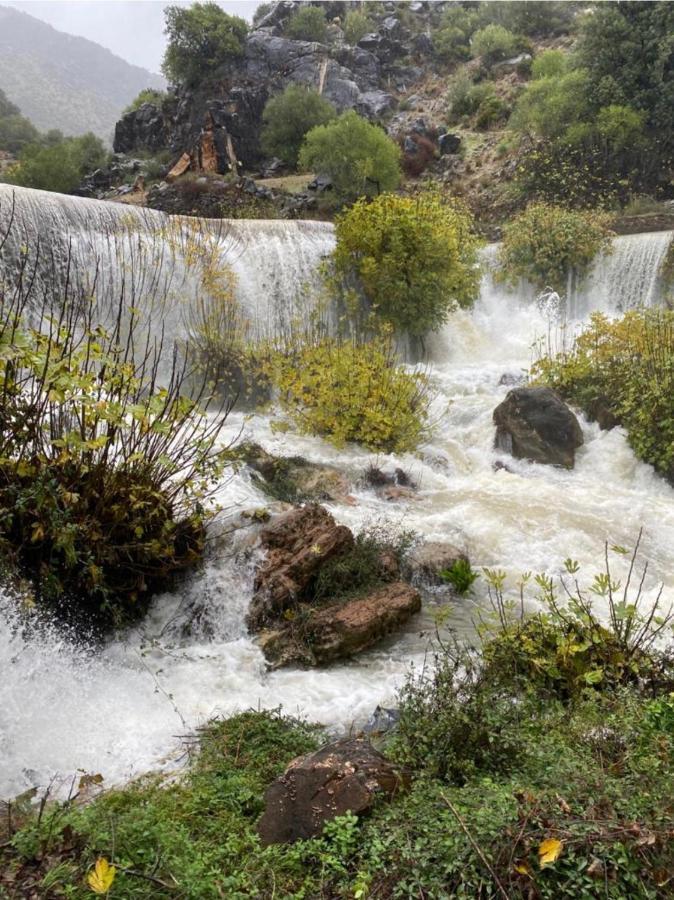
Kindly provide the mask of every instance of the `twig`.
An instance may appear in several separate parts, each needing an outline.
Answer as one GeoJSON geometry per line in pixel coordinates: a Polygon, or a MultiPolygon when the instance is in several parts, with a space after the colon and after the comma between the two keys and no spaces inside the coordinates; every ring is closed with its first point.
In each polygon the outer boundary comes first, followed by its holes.
{"type": "Polygon", "coordinates": [[[466,835],[470,843],[491,875],[504,900],[510,900],[509,896],[495,872],[488,861],[482,850],[474,839],[458,811],[449,799],[441,792],[441,797],[457,820],[460,826],[466,835]]]}
{"type": "Polygon", "coordinates": [[[119,867],[119,871],[127,875],[140,878],[161,886],[170,891],[174,891],[176,885],[172,885],[155,876],[150,875],[131,869],[119,867]]]}

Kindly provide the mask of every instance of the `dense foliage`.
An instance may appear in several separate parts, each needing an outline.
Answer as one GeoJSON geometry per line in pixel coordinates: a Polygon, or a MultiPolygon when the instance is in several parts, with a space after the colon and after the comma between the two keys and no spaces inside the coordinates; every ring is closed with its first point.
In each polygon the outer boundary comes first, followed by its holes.
{"type": "Polygon", "coordinates": [[[470,306],[478,294],[479,272],[476,253],[479,242],[472,230],[472,221],[466,209],[457,201],[445,198],[434,192],[423,192],[413,198],[384,193],[371,202],[361,200],[338,218],[336,225],[336,247],[333,256],[336,271],[345,282],[355,281],[367,300],[375,316],[397,328],[415,335],[422,335],[441,326],[453,308],[470,306]]]}
{"type": "Polygon", "coordinates": [[[139,93],[124,111],[124,113],[136,110],[146,103],[160,106],[167,95],[163,92],[153,88],[144,88],[139,93]]]}
{"type": "Polygon", "coordinates": [[[25,145],[36,141],[39,135],[37,130],[28,119],[21,115],[19,108],[9,100],[0,88],[0,150],[5,150],[12,154],[18,154],[25,145]]]}
{"type": "MultiPolygon", "coordinates": [[[[182,779],[147,778],[120,790],[110,790],[88,804],[46,802],[32,815],[20,801],[11,806],[0,827],[0,889],[9,900],[36,893],[48,900],[63,896],[83,900],[91,895],[92,874],[114,871],[108,896],[141,900],[166,896],[210,898],[230,897],[347,898],[384,900],[453,897],[557,900],[561,897],[666,900],[674,861],[671,838],[674,789],[674,670],[671,658],[652,647],[659,626],[640,612],[639,595],[608,570],[596,576],[589,590],[578,588],[575,611],[555,606],[556,591],[544,575],[537,579],[547,611],[527,620],[504,599],[505,575],[488,571],[496,615],[483,632],[484,664],[475,650],[446,640],[439,649],[433,665],[412,674],[401,694],[398,731],[380,738],[385,753],[407,766],[412,778],[409,790],[376,805],[367,818],[348,814],[329,822],[319,838],[262,848],[256,831],[265,789],[295,756],[315,749],[320,736],[315,729],[274,712],[248,712],[207,725],[199,734],[200,749],[182,779]],[[598,594],[610,614],[605,627],[595,619],[589,597],[598,594]]],[[[634,556],[625,560],[636,587],[643,573],[634,556]]],[[[580,575],[570,559],[565,568],[569,590],[580,575]]],[[[84,776],[80,791],[92,781],[84,776]]]]}
{"type": "Polygon", "coordinates": [[[70,193],[80,184],[84,176],[105,164],[108,158],[108,153],[100,139],[91,133],[78,137],[64,137],[58,132],[49,132],[38,140],[24,145],[19,155],[19,162],[3,173],[3,180],[9,183],[32,188],[63,193],[70,193]]]}
{"type": "Polygon", "coordinates": [[[600,314],[593,315],[590,324],[575,340],[570,350],[556,356],[541,358],[533,369],[534,377],[551,385],[589,414],[608,424],[621,423],[627,430],[630,443],[638,457],[651,464],[670,481],[674,480],[674,380],[671,363],[674,353],[674,314],[668,310],[635,310],[627,313],[621,318],[612,320],[600,314]]]}
{"type": "Polygon", "coordinates": [[[355,45],[368,33],[372,30],[372,23],[364,11],[356,10],[349,10],[346,14],[344,21],[344,33],[345,39],[348,44],[355,45]]]}
{"type": "Polygon", "coordinates": [[[512,282],[522,277],[538,287],[549,286],[559,291],[565,288],[569,271],[582,276],[598,253],[609,251],[612,233],[608,227],[608,218],[603,214],[567,209],[542,203],[529,206],[505,227],[502,245],[499,251],[499,259],[504,277],[512,282]]]}
{"type": "Polygon", "coordinates": [[[244,51],[244,41],[249,27],[245,20],[228,14],[215,2],[196,2],[189,6],[168,6],[165,10],[167,45],[161,69],[171,83],[191,86],[213,75],[233,59],[240,57],[244,51]]]}
{"type": "Polygon", "coordinates": [[[288,21],[286,29],[287,36],[295,40],[325,42],[327,24],[325,14],[325,10],[321,7],[303,3],[292,15],[288,21]]]}
{"type": "Polygon", "coordinates": [[[395,190],[400,180],[400,149],[381,128],[368,122],[351,109],[342,114],[332,122],[315,128],[308,133],[300,153],[299,164],[303,169],[327,175],[331,178],[335,194],[342,201],[354,200],[362,196],[375,196],[383,192],[395,190]]]}
{"type": "Polygon", "coordinates": [[[513,55],[517,47],[517,41],[515,35],[499,24],[490,24],[475,32],[472,38],[471,45],[472,54],[476,57],[480,57],[486,66],[490,66],[497,62],[504,60],[513,55]]]}
{"type": "Polygon", "coordinates": [[[414,449],[426,435],[429,397],[427,380],[423,374],[406,371],[396,360],[392,342],[384,335],[363,343],[352,340],[323,338],[297,343],[275,354],[272,377],[278,389],[281,406],[300,432],[323,436],[339,447],[352,440],[374,451],[397,452],[414,449]]]}
{"type": "Polygon", "coordinates": [[[292,166],[296,166],[302,144],[307,133],[314,127],[326,124],[337,116],[334,106],[316,92],[299,85],[289,85],[283,93],[272,98],[267,103],[263,112],[263,127],[261,137],[262,147],[265,153],[278,157],[292,166]]]}

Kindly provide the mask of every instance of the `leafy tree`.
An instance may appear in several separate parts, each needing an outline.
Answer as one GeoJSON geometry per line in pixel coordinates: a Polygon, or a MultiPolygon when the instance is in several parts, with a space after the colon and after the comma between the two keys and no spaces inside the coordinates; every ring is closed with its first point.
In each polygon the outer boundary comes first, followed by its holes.
{"type": "Polygon", "coordinates": [[[491,24],[474,33],[471,44],[472,56],[481,58],[488,67],[515,54],[517,47],[517,40],[514,34],[497,24],[491,24]]]}
{"type": "Polygon", "coordinates": [[[21,186],[63,193],[69,193],[78,186],[85,174],[105,164],[108,155],[100,139],[91,133],[78,137],[64,138],[57,132],[53,132],[48,135],[46,140],[34,142],[25,146],[20,155],[18,164],[5,173],[5,180],[21,186]]]}
{"type": "Polygon", "coordinates": [[[440,26],[433,35],[433,43],[436,56],[445,62],[450,63],[468,59],[470,55],[470,38],[477,25],[477,16],[476,11],[458,5],[449,7],[443,15],[440,26]]]}
{"type": "Polygon", "coordinates": [[[525,278],[538,287],[549,285],[558,290],[564,289],[568,273],[572,269],[581,275],[586,271],[596,255],[609,249],[612,233],[608,226],[608,217],[603,214],[586,211],[571,210],[543,203],[531,204],[505,227],[499,258],[505,279],[512,281],[525,278]]]}
{"type": "Polygon", "coordinates": [[[37,130],[28,119],[21,115],[19,108],[9,100],[0,88],[0,149],[8,151],[12,154],[16,154],[27,144],[38,139],[39,135],[37,130]]]}
{"type": "Polygon", "coordinates": [[[477,11],[477,19],[482,26],[491,23],[497,24],[515,33],[531,36],[554,35],[568,32],[578,9],[582,8],[584,4],[565,0],[515,0],[500,0],[500,2],[481,2],[477,11]]]}
{"type": "Polygon", "coordinates": [[[354,200],[361,196],[373,196],[396,188],[400,180],[400,149],[381,128],[368,122],[354,111],[349,110],[330,123],[313,128],[307,135],[300,152],[299,163],[303,169],[319,172],[330,177],[337,197],[344,201],[354,200]]]}
{"type": "Polygon", "coordinates": [[[20,115],[20,108],[10,101],[2,89],[0,89],[0,118],[3,118],[11,116],[20,115]]]}
{"type": "Polygon", "coordinates": [[[346,42],[351,45],[355,45],[367,34],[372,30],[372,23],[366,14],[358,10],[349,10],[346,15],[344,23],[344,32],[346,42]]]}
{"type": "Polygon", "coordinates": [[[423,335],[442,326],[452,308],[471,306],[478,293],[479,279],[476,252],[479,243],[472,230],[472,220],[466,209],[458,202],[444,199],[437,192],[425,192],[415,197],[403,197],[385,193],[371,202],[361,200],[338,218],[336,225],[336,248],[333,256],[336,272],[347,282],[354,277],[377,318],[413,335],[423,335]]]}
{"type": "Polygon", "coordinates": [[[292,165],[296,165],[302,143],[307,133],[314,127],[328,123],[336,117],[336,111],[331,103],[314,91],[298,85],[289,85],[283,93],[270,99],[266,105],[263,114],[262,147],[266,153],[277,156],[292,165]]]}
{"type": "Polygon", "coordinates": [[[564,136],[570,127],[588,119],[590,107],[590,87],[586,70],[578,69],[561,76],[541,77],[531,83],[518,100],[511,118],[511,126],[531,137],[546,138],[555,138],[564,136]]]}
{"type": "Polygon", "coordinates": [[[303,5],[292,14],[288,21],[285,31],[288,37],[297,40],[317,42],[321,43],[325,41],[327,25],[324,9],[314,5],[303,5]]]}
{"type": "Polygon", "coordinates": [[[544,50],[533,60],[531,70],[532,80],[538,80],[543,78],[556,77],[560,77],[566,73],[568,66],[568,55],[560,50],[551,50],[544,50]]]}
{"type": "Polygon", "coordinates": [[[260,4],[255,10],[253,17],[253,23],[256,27],[262,19],[271,11],[273,7],[272,3],[265,2],[260,4]]]}
{"type": "Polygon", "coordinates": [[[141,90],[134,100],[125,108],[124,113],[127,113],[139,109],[143,104],[148,103],[155,105],[160,105],[166,96],[164,92],[158,90],[153,88],[146,88],[141,90]]]}
{"type": "Polygon", "coordinates": [[[165,11],[167,46],[161,70],[171,82],[191,86],[211,75],[231,60],[243,55],[245,38],[249,27],[244,19],[229,15],[215,2],[197,2],[189,7],[169,6],[165,11]]]}

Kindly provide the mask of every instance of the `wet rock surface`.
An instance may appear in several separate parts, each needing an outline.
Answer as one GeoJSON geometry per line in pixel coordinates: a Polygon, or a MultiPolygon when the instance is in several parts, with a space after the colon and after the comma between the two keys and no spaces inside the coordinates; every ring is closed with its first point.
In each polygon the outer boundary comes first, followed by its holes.
{"type": "Polygon", "coordinates": [[[440,577],[440,572],[449,569],[460,560],[469,561],[467,555],[453,544],[447,542],[433,541],[428,541],[413,549],[407,562],[407,567],[411,580],[415,584],[430,586],[446,585],[446,581],[440,577]]]}
{"type": "Polygon", "coordinates": [[[503,402],[494,410],[493,419],[496,429],[496,448],[511,454],[516,458],[573,469],[575,461],[575,450],[583,444],[582,430],[576,416],[554,391],[546,387],[523,387],[510,391],[503,402]]]}
{"type": "Polygon", "coordinates": [[[262,846],[278,843],[289,843],[314,837],[321,833],[326,822],[348,812],[360,815],[371,809],[377,799],[382,796],[390,798],[407,786],[408,780],[405,774],[372,746],[366,738],[337,741],[291,762],[285,773],[272,783],[265,793],[263,814],[257,826],[262,846]]]}

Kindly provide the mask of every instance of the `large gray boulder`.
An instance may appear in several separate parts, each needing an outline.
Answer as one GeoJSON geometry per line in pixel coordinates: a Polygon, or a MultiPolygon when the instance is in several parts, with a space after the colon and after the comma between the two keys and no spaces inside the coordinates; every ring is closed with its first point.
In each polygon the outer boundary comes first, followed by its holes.
{"type": "Polygon", "coordinates": [[[258,830],[262,846],[308,839],[320,835],[326,822],[349,812],[358,815],[369,811],[380,796],[390,797],[406,787],[409,781],[404,773],[373,748],[367,739],[345,739],[326,746],[291,762],[284,774],[274,781],[265,794],[265,809],[258,825],[258,830]]]}
{"type": "Polygon", "coordinates": [[[577,418],[565,403],[552,389],[545,387],[522,387],[510,391],[503,402],[494,410],[493,419],[496,429],[496,448],[508,452],[516,458],[573,469],[575,461],[575,450],[583,444],[583,433],[577,418]]]}

